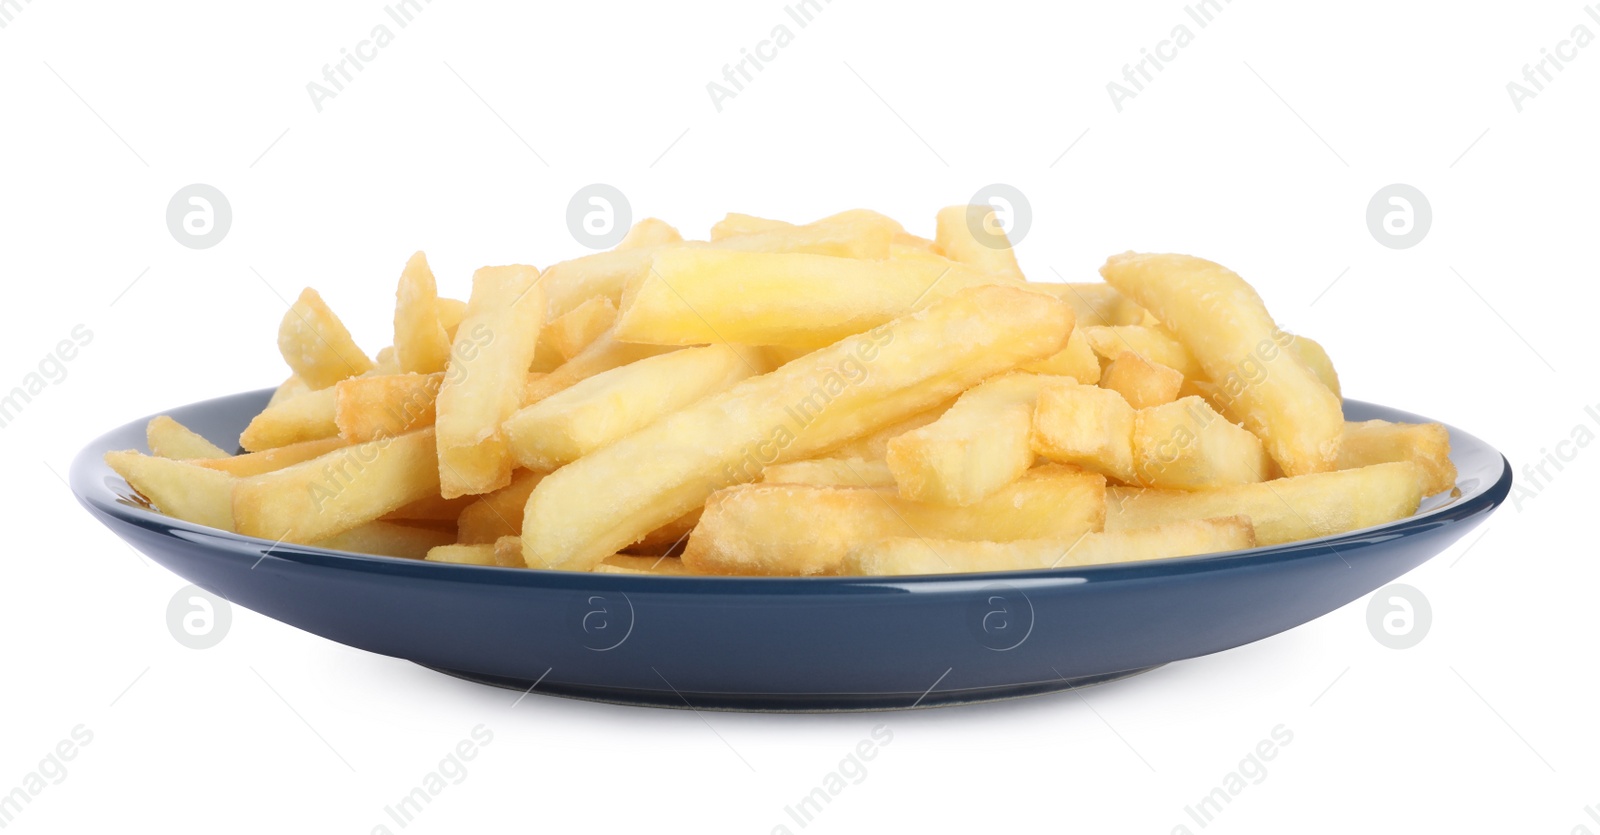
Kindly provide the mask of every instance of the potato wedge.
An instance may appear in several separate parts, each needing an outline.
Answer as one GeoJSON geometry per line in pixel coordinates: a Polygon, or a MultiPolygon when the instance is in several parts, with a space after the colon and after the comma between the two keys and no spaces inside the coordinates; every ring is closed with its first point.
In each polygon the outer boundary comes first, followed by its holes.
{"type": "Polygon", "coordinates": [[[441,493],[444,498],[485,493],[507,486],[511,480],[512,458],[500,425],[518,406],[543,321],[545,299],[534,267],[520,265],[482,268],[474,274],[472,295],[436,399],[436,420],[441,493]],[[467,338],[486,332],[490,338],[470,351],[464,349],[467,338]]]}
{"type": "Polygon", "coordinates": [[[1437,423],[1419,424],[1395,423],[1379,420],[1346,422],[1338,465],[1341,470],[1356,468],[1384,462],[1408,461],[1417,465],[1423,474],[1422,493],[1427,497],[1454,488],[1457,476],[1456,468],[1450,458],[1450,442],[1448,429],[1437,423]]]}
{"type": "Polygon", "coordinates": [[[1185,378],[1201,378],[1205,373],[1182,344],[1163,329],[1153,326],[1126,325],[1119,326],[1083,328],[1085,337],[1095,354],[1113,362],[1124,352],[1132,352],[1153,363],[1172,368],[1185,378]]]}
{"type": "Polygon", "coordinates": [[[146,428],[147,445],[153,456],[176,459],[226,458],[230,454],[168,416],[163,415],[152,418],[146,428]]]}
{"type": "Polygon", "coordinates": [[[934,406],[986,377],[1060,350],[1072,328],[1070,307],[1047,297],[1009,288],[979,287],[941,301],[923,311],[843,341],[676,412],[554,472],[532,492],[524,519],[523,547],[528,566],[585,570],[644,534],[702,504],[711,493],[726,485],[754,480],[766,464],[808,458],[934,406]],[[957,341],[964,346],[961,353],[940,349],[957,341]]]}
{"type": "Polygon", "coordinates": [[[1170,403],[1177,399],[1184,381],[1183,375],[1174,369],[1152,361],[1137,353],[1124,351],[1105,368],[1099,382],[1099,386],[1116,391],[1135,409],[1143,409],[1170,403]]]}
{"type": "Polygon", "coordinates": [[[146,455],[133,451],[107,452],[103,459],[111,469],[124,478],[134,490],[148,499],[152,506],[163,514],[192,523],[229,531],[236,530],[229,496],[237,478],[229,474],[184,461],[146,455]]]}
{"type": "Polygon", "coordinates": [[[258,475],[318,457],[348,445],[342,438],[335,436],[290,444],[241,455],[199,459],[191,459],[190,463],[242,477],[258,475]]]}
{"type": "Polygon", "coordinates": [[[1390,522],[1414,514],[1421,503],[1423,478],[1419,466],[1409,462],[1392,462],[1353,469],[1283,478],[1254,484],[1225,486],[1191,491],[1127,487],[1109,488],[1106,530],[1144,528],[1180,520],[1239,515],[1251,518],[1259,545],[1267,546],[1347,532],[1390,522]]]}
{"type": "Polygon", "coordinates": [[[504,423],[504,431],[511,453],[520,466],[538,470],[553,470],[606,445],[708,395],[721,391],[761,371],[759,355],[718,344],[684,349],[647,358],[600,373],[515,412],[504,423]]]}
{"type": "Polygon", "coordinates": [[[1125,483],[1135,481],[1132,441],[1136,412],[1117,391],[1090,385],[1054,382],[1039,389],[1029,443],[1034,453],[1051,461],[1080,466],[1125,483]]]}
{"type": "Polygon", "coordinates": [[[1101,272],[1106,281],[1149,311],[1182,342],[1206,373],[1207,378],[1224,389],[1243,425],[1262,439],[1274,460],[1290,476],[1333,470],[1344,423],[1341,402],[1297,354],[1283,349],[1292,339],[1275,325],[1259,296],[1241,277],[1218,264],[1187,256],[1126,253],[1109,259],[1101,272]]]}
{"type": "Polygon", "coordinates": [[[840,574],[875,576],[1053,569],[1181,557],[1255,548],[1254,532],[1248,517],[1236,516],[1213,519],[1183,520],[1150,528],[1086,533],[1075,539],[1037,539],[1006,542],[946,540],[926,541],[913,537],[894,537],[867,542],[852,549],[841,564],[840,574]]]}
{"type": "Polygon", "coordinates": [[[928,540],[947,539],[1003,541],[1046,538],[1070,540],[1103,526],[1105,515],[1105,477],[1060,465],[1047,464],[980,501],[961,507],[909,502],[884,489],[821,487],[775,484],[740,485],[713,493],[683,555],[684,565],[697,572],[717,574],[803,575],[836,574],[843,568],[846,555],[861,542],[896,536],[928,540]]]}
{"type": "Polygon", "coordinates": [[[343,379],[365,373],[373,367],[373,362],[355,343],[348,331],[315,290],[306,287],[281,320],[278,337],[280,353],[295,375],[313,390],[325,388],[343,379]]]}
{"type": "Polygon", "coordinates": [[[394,329],[393,346],[394,358],[401,373],[430,374],[444,371],[449,360],[451,342],[439,314],[439,300],[434,276],[423,253],[419,251],[409,259],[402,272],[398,283],[393,321],[394,329]]]}
{"type": "Polygon", "coordinates": [[[257,451],[308,441],[338,436],[338,430],[336,419],[336,389],[330,386],[271,403],[249,423],[240,436],[239,445],[246,450],[257,451]]]}
{"type": "Polygon", "coordinates": [[[436,417],[436,397],[445,375],[440,372],[429,374],[407,373],[403,374],[368,376],[342,381],[335,385],[335,422],[341,438],[352,444],[399,434],[434,424],[436,417]]]}

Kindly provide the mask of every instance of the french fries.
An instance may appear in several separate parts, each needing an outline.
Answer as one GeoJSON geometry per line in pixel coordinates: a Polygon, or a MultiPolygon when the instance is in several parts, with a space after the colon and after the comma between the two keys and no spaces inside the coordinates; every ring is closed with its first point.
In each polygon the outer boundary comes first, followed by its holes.
{"type": "Polygon", "coordinates": [[[485,493],[508,485],[513,461],[500,425],[516,409],[538,339],[545,303],[543,292],[536,283],[540,273],[528,266],[484,267],[476,272],[466,314],[436,399],[439,476],[444,498],[485,493]]]}
{"type": "Polygon", "coordinates": [[[746,485],[714,493],[683,554],[684,566],[701,573],[807,575],[840,573],[850,549],[861,541],[898,536],[921,540],[956,539],[999,541],[1048,538],[1069,540],[1102,527],[1106,513],[1104,477],[1072,468],[1052,464],[1031,472],[983,500],[961,508],[908,501],[883,489],[820,487],[779,484],[746,485]]]}
{"type": "Polygon", "coordinates": [[[1445,426],[1343,421],[1338,372],[1320,343],[1279,330],[1258,294],[1229,269],[1191,256],[1124,254],[1108,259],[1097,282],[1028,282],[991,206],[962,204],[938,211],[931,240],[874,211],[852,210],[799,224],[731,212],[696,241],[654,217],[638,221],[616,247],[549,266],[486,267],[473,273],[467,302],[446,295],[421,251],[408,258],[395,289],[392,342],[370,358],[314,290],[306,289],[279,323],[278,348],[291,373],[241,433],[235,455],[163,415],[147,425],[148,454],[129,450],[105,456],[139,501],[180,520],[270,540],[440,563],[672,577],[696,575],[860,576],[1057,569],[1228,552],[1343,533],[1402,519],[1456,480],[1445,426]]]}
{"type": "Polygon", "coordinates": [[[1035,539],[1006,542],[947,540],[928,541],[913,537],[894,537],[874,540],[852,548],[839,567],[842,575],[898,575],[1031,570],[1098,565],[1226,552],[1254,547],[1256,543],[1249,517],[1235,516],[1211,519],[1183,520],[1143,529],[1083,533],[1075,539],[1035,539]]]}
{"type": "Polygon", "coordinates": [[[1217,264],[1190,256],[1126,254],[1111,257],[1101,271],[1107,282],[1152,313],[1187,348],[1212,382],[1222,387],[1245,427],[1258,436],[1287,476],[1329,471],[1336,466],[1343,427],[1342,404],[1297,354],[1282,348],[1293,339],[1276,327],[1259,296],[1240,276],[1217,264]]]}
{"type": "Polygon", "coordinates": [[[1260,483],[1214,487],[1198,490],[1176,490],[1112,486],[1107,493],[1107,531],[1149,527],[1174,521],[1241,515],[1251,519],[1259,545],[1275,545],[1350,531],[1391,522],[1415,513],[1421,501],[1423,478],[1419,466],[1409,462],[1392,462],[1345,470],[1276,479],[1260,483]]]}
{"type": "Polygon", "coordinates": [[[845,340],[693,404],[564,467],[542,481],[530,497],[523,529],[524,556],[531,567],[585,570],[652,529],[702,504],[716,489],[755,479],[763,465],[822,452],[939,403],[983,378],[1059,350],[1072,327],[1070,307],[1041,295],[999,287],[978,287],[937,303],[921,312],[845,340]],[[962,354],[932,350],[955,339],[965,345],[962,354]],[[606,495],[603,504],[589,497],[606,495]]]}

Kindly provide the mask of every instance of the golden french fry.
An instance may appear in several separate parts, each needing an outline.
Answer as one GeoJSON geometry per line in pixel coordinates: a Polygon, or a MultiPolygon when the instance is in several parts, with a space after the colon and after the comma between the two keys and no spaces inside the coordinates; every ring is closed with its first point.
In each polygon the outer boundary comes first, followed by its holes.
{"type": "Polygon", "coordinates": [[[443,372],[427,374],[410,373],[361,377],[342,381],[335,385],[335,421],[339,436],[349,443],[356,443],[399,434],[433,424],[436,418],[436,397],[445,376],[443,372]]]}
{"type": "Polygon", "coordinates": [[[646,345],[617,340],[614,327],[600,335],[571,359],[548,374],[529,376],[520,396],[520,405],[525,408],[599,374],[648,358],[678,350],[676,346],[646,345]]]}
{"type": "Polygon", "coordinates": [[[1295,353],[1283,349],[1293,339],[1275,325],[1259,295],[1238,275],[1220,265],[1188,256],[1126,253],[1109,259],[1101,271],[1107,282],[1149,311],[1187,347],[1210,381],[1222,388],[1245,427],[1262,439],[1273,459],[1291,476],[1331,470],[1336,466],[1343,427],[1342,404],[1295,353]]]}
{"type": "Polygon", "coordinates": [[[1100,362],[1080,328],[1075,328],[1064,348],[1050,357],[1023,365],[1022,370],[1042,375],[1070,377],[1080,383],[1091,384],[1099,382],[1102,372],[1100,362]]]}
{"type": "Polygon", "coordinates": [[[634,223],[622,240],[617,244],[616,249],[623,250],[680,242],[684,240],[676,228],[664,221],[656,218],[644,218],[634,223]]]}
{"type": "Polygon", "coordinates": [[[425,561],[469,565],[492,566],[496,565],[493,543],[487,544],[442,544],[429,549],[424,557],[425,561]]]}
{"type": "Polygon", "coordinates": [[[1346,422],[1338,464],[1339,469],[1344,470],[1385,462],[1408,461],[1417,465],[1423,476],[1422,493],[1429,496],[1454,488],[1458,472],[1449,457],[1450,443],[1448,430],[1439,423],[1418,424],[1396,423],[1380,420],[1346,422]]]}
{"type": "Polygon", "coordinates": [[[296,376],[313,389],[325,388],[343,379],[365,373],[373,367],[373,362],[355,343],[348,331],[315,290],[306,288],[284,316],[280,324],[278,339],[279,351],[296,376]]]}
{"type": "Polygon", "coordinates": [[[256,451],[285,446],[301,442],[337,436],[339,431],[336,421],[336,389],[330,386],[272,402],[250,422],[240,436],[239,445],[247,450],[256,451]]]}
{"type": "Polygon", "coordinates": [[[688,576],[694,574],[683,566],[681,559],[667,556],[638,556],[619,554],[607,558],[591,569],[597,573],[641,574],[663,576],[688,576]]]}
{"type": "Polygon", "coordinates": [[[701,573],[723,574],[817,575],[838,573],[849,550],[864,541],[897,536],[918,538],[1004,541],[1046,538],[1070,540],[1103,526],[1106,510],[1104,476],[1058,465],[1047,465],[1027,474],[984,499],[962,508],[908,501],[880,488],[848,488],[774,484],[739,485],[712,494],[683,554],[684,566],[701,573]]]}
{"type": "Polygon", "coordinates": [[[162,415],[152,419],[147,426],[147,445],[153,455],[164,458],[181,459],[212,458],[224,458],[230,454],[168,416],[162,415]]]}
{"type": "Polygon", "coordinates": [[[1153,363],[1171,368],[1185,378],[1203,378],[1204,372],[1180,342],[1159,327],[1136,325],[1083,328],[1085,338],[1095,354],[1112,362],[1125,352],[1132,352],[1153,363]]]}
{"type": "Polygon", "coordinates": [[[748,351],[741,352],[725,345],[710,345],[680,350],[643,359],[598,374],[516,412],[504,422],[504,432],[512,454],[520,466],[549,471],[577,459],[676,410],[765,370],[755,365],[761,358],[748,351]]]}
{"type": "Polygon", "coordinates": [[[423,526],[454,529],[456,521],[469,504],[480,497],[468,496],[446,499],[437,495],[432,495],[407,504],[380,517],[380,521],[414,524],[423,526]]]}
{"type": "Polygon", "coordinates": [[[295,396],[309,392],[311,388],[302,380],[293,374],[276,388],[268,403],[271,406],[295,396]]]}
{"type": "Polygon", "coordinates": [[[621,549],[624,554],[656,557],[670,554],[675,555],[680,552],[688,537],[700,518],[703,509],[698,507],[688,513],[648,533],[638,541],[621,549]]]}
{"type": "Polygon", "coordinates": [[[883,460],[887,453],[887,444],[895,437],[934,422],[946,412],[955,403],[953,398],[902,420],[896,421],[837,447],[829,452],[830,457],[839,458],[883,460]]]}
{"type": "Polygon", "coordinates": [[[460,512],[457,521],[458,541],[468,544],[493,543],[501,537],[519,535],[522,529],[523,516],[528,496],[546,473],[519,469],[515,474],[510,484],[489,494],[478,496],[460,512]]]}
{"type": "Polygon", "coordinates": [[[853,548],[842,562],[840,574],[877,576],[1051,569],[1181,557],[1255,548],[1254,532],[1248,517],[1235,516],[1211,519],[1184,520],[1144,529],[1084,533],[1076,539],[1036,539],[1007,542],[946,540],[927,541],[912,537],[895,537],[867,542],[853,548]]]}
{"type": "Polygon", "coordinates": [[[1170,403],[1176,400],[1184,382],[1183,375],[1176,370],[1150,360],[1136,353],[1124,351],[1105,368],[1099,382],[1099,386],[1116,391],[1135,409],[1143,409],[1170,403]]]}
{"type": "Polygon", "coordinates": [[[483,267],[474,274],[473,288],[447,371],[436,396],[436,420],[441,491],[445,498],[489,492],[509,484],[513,462],[500,425],[517,408],[544,318],[545,298],[538,284],[539,272],[531,266],[483,267]],[[490,337],[470,351],[464,350],[467,339],[484,332],[490,337]]]}
{"type": "Polygon", "coordinates": [[[857,457],[824,457],[771,465],[764,468],[761,474],[761,483],[818,486],[859,487],[894,487],[895,481],[887,462],[881,459],[865,459],[857,457]]]}
{"type": "Polygon", "coordinates": [[[401,373],[431,374],[444,371],[450,356],[451,343],[439,314],[439,303],[435,279],[423,253],[419,251],[410,258],[402,271],[396,293],[393,354],[401,373]]]}
{"type": "Polygon", "coordinates": [[[1132,442],[1136,413],[1123,397],[1114,390],[1088,385],[1057,382],[1040,388],[1033,417],[1031,447],[1036,454],[1055,462],[1077,465],[1126,483],[1135,481],[1132,442]]]}
{"type": "Polygon", "coordinates": [[[890,245],[895,235],[904,231],[899,223],[881,214],[868,210],[848,210],[808,224],[776,226],[724,237],[716,242],[715,247],[750,252],[785,253],[806,253],[847,258],[877,260],[887,258],[890,245]]]}
{"type": "Polygon", "coordinates": [[[994,208],[989,205],[960,205],[943,208],[937,213],[935,244],[951,260],[968,265],[983,273],[1018,282],[1025,280],[1005,231],[999,223],[994,208]]]}
{"type": "Polygon", "coordinates": [[[439,470],[434,429],[430,428],[348,447],[282,469],[238,480],[232,491],[232,511],[239,533],[266,539],[310,544],[364,524],[410,503],[439,494],[439,470]]]}
{"type": "Polygon", "coordinates": [[[769,219],[747,214],[730,212],[710,228],[709,241],[716,242],[731,237],[753,233],[791,228],[795,225],[785,221],[769,219]]]}
{"type": "Polygon", "coordinates": [[[365,554],[423,560],[433,548],[447,546],[455,540],[453,534],[432,528],[381,521],[372,521],[311,544],[319,547],[365,554]]]}
{"type": "Polygon", "coordinates": [[[1135,479],[1142,486],[1194,490],[1230,484],[1262,482],[1269,478],[1270,463],[1260,439],[1216,412],[1200,397],[1190,396],[1167,404],[1141,409],[1135,415],[1132,443],[1135,479]]]}
{"type": "Polygon", "coordinates": [[[1104,282],[1029,282],[1029,288],[1056,296],[1073,307],[1080,328],[1141,324],[1145,317],[1145,310],[1104,282]]]}
{"type": "Polygon", "coordinates": [[[494,564],[499,567],[527,568],[522,556],[522,550],[519,536],[503,536],[495,540],[493,547],[494,564]]]}
{"type": "Polygon", "coordinates": [[[926,426],[905,433],[887,442],[886,462],[902,499],[938,504],[970,506],[1020,477],[1035,461],[1030,439],[1035,404],[1041,385],[1073,382],[1070,378],[1014,373],[994,378],[965,392],[943,416],[926,426]]]}
{"type": "Polygon", "coordinates": [[[196,465],[242,477],[258,475],[315,458],[347,445],[347,441],[335,436],[294,443],[239,455],[190,460],[196,465]]]}
{"type": "Polygon", "coordinates": [[[460,324],[465,315],[466,309],[466,302],[462,300],[444,297],[438,297],[437,302],[437,314],[441,325],[445,330],[448,338],[453,343],[460,324]]]}
{"type": "Polygon", "coordinates": [[[740,252],[702,248],[660,252],[640,280],[629,286],[618,312],[616,338],[629,342],[674,345],[687,345],[723,342],[816,348],[864,331],[960,289],[999,281],[964,267],[917,260],[863,260],[802,253],[740,252]]]}
{"type": "Polygon", "coordinates": [[[983,378],[1060,350],[1072,328],[1071,309],[1055,299],[1010,288],[980,287],[949,297],[916,314],[850,338],[673,413],[556,471],[539,484],[529,499],[523,529],[524,556],[530,566],[584,570],[652,530],[700,505],[717,488],[754,479],[765,464],[810,457],[938,404],[983,378]],[[950,344],[962,344],[961,352],[945,350],[950,344]]]}
{"type": "Polygon", "coordinates": [[[197,465],[191,462],[146,455],[133,451],[107,452],[103,460],[162,513],[188,522],[229,531],[236,529],[229,497],[237,478],[230,474],[197,465]]]}
{"type": "Polygon", "coordinates": [[[1337,397],[1342,397],[1341,388],[1337,373],[1328,354],[1321,344],[1305,336],[1293,335],[1285,349],[1297,356],[1326,387],[1337,397]]]}
{"type": "Polygon", "coordinates": [[[1251,484],[1224,486],[1192,491],[1112,486],[1108,491],[1107,530],[1143,528],[1180,520],[1242,515],[1251,518],[1259,545],[1267,546],[1347,532],[1390,522],[1415,513],[1422,497],[1422,476],[1419,466],[1409,462],[1389,462],[1354,469],[1304,475],[1251,484]]]}
{"type": "Polygon", "coordinates": [[[614,324],[617,313],[616,307],[611,300],[603,296],[596,296],[586,301],[567,313],[551,321],[542,332],[541,338],[563,362],[574,357],[614,324]]]}

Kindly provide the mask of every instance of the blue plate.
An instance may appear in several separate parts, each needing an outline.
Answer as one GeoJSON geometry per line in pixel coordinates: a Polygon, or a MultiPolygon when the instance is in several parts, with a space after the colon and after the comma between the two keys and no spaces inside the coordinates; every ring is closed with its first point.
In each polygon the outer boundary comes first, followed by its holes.
{"type": "MultiPolygon", "coordinates": [[[[116,534],[175,573],[232,602],[329,639],[483,683],[552,695],[638,705],[760,711],[831,711],[951,705],[1040,694],[1131,675],[1163,664],[1240,646],[1300,625],[1373,591],[1433,556],[1479,524],[1507,497],[1512,469],[1499,451],[1451,427],[1452,457],[1459,471],[1457,494],[1432,497],[1415,516],[1383,526],[1315,540],[1225,554],[1106,566],[1002,573],[881,578],[690,578],[555,572],[431,563],[275,543],[170,519],[133,501],[131,488],[101,461],[105,451],[145,447],[145,418],[94,439],[74,460],[70,484],[83,505],[116,534]]],[[[266,389],[193,404],[168,413],[213,440],[234,439],[271,394],[266,389]]],[[[1359,401],[1344,402],[1352,420],[1428,421],[1423,417],[1359,401]]]]}

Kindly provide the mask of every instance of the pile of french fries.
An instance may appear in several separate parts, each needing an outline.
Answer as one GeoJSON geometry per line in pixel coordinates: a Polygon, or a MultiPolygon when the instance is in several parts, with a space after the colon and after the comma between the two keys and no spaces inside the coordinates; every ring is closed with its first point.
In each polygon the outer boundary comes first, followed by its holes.
{"type": "Polygon", "coordinates": [[[1313,538],[1386,523],[1415,513],[1424,497],[1455,487],[1444,426],[1344,421],[1336,372],[1320,344],[1279,329],[1254,290],[1227,268],[1191,256],[1129,253],[1109,258],[1097,283],[1039,283],[1027,281],[987,206],[956,206],[939,211],[931,241],[876,213],[857,209],[801,225],[731,213],[695,242],[655,218],[639,222],[616,248],[538,269],[518,264],[477,270],[466,302],[441,296],[423,253],[408,260],[397,283],[392,344],[370,358],[314,290],[306,289],[281,321],[278,348],[292,372],[228,452],[164,416],[148,425],[149,453],[113,452],[106,460],[153,508],[177,518],[258,538],[404,558],[500,567],[671,575],[883,575],[1044,569],[1217,553],[1313,538]]]}

